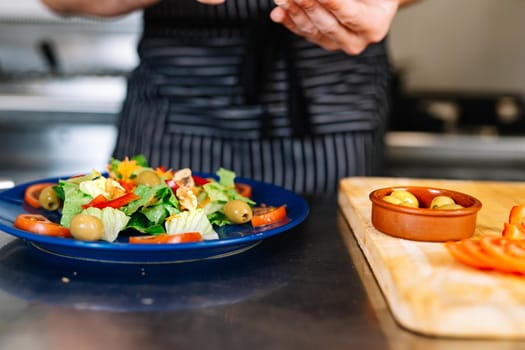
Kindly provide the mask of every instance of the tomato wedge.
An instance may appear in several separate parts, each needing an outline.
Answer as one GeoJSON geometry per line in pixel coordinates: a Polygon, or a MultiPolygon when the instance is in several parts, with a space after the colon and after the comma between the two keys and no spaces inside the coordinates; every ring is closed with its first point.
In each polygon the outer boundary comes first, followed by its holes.
{"type": "Polygon", "coordinates": [[[165,244],[186,243],[202,241],[202,235],[198,232],[185,232],[187,233],[175,234],[162,234],[147,236],[135,236],[129,237],[129,243],[134,244],[165,244]]]}
{"type": "Polygon", "coordinates": [[[26,231],[43,235],[61,237],[71,237],[71,234],[68,228],[61,225],[53,222],[48,219],[44,216],[39,214],[21,214],[16,217],[14,224],[15,227],[26,231]]]}
{"type": "Polygon", "coordinates": [[[270,206],[266,207],[257,207],[253,209],[253,215],[251,221],[252,226],[256,227],[276,223],[284,220],[287,216],[286,205],[281,206],[277,207],[270,206]]]}
{"type": "Polygon", "coordinates": [[[46,182],[44,183],[38,183],[30,185],[27,187],[24,193],[24,201],[29,205],[34,208],[40,208],[41,206],[39,199],[40,194],[45,187],[56,185],[55,183],[50,183],[46,182]]]}

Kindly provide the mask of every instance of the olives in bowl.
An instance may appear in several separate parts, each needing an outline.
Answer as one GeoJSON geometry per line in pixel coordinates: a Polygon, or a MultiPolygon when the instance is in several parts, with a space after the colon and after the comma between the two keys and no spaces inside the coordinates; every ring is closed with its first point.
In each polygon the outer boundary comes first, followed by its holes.
{"type": "Polygon", "coordinates": [[[476,198],[461,192],[446,189],[417,186],[398,186],[378,189],[370,193],[369,197],[372,203],[371,221],[374,227],[378,230],[389,235],[401,238],[420,241],[441,242],[466,238],[472,236],[476,227],[477,214],[482,206],[481,202],[476,198]],[[411,206],[396,204],[383,199],[397,191],[404,191],[413,195],[418,200],[418,206],[411,206]]]}

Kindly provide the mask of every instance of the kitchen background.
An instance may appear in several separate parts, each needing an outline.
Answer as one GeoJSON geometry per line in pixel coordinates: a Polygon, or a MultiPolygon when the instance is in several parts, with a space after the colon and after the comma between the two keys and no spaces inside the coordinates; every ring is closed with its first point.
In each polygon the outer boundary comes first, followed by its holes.
{"type": "MultiPolygon", "coordinates": [[[[525,180],[525,119],[523,108],[525,88],[525,27],[521,19],[525,11],[525,2],[518,0],[423,0],[399,12],[390,35],[390,48],[395,69],[395,112],[386,141],[387,159],[386,175],[507,180],[525,180]]],[[[57,17],[45,10],[38,0],[19,0],[0,3],[0,187],[44,177],[65,175],[103,167],[110,155],[116,136],[115,124],[118,111],[125,92],[125,75],[137,62],[135,47],[140,31],[140,13],[109,21],[57,17]]]]}

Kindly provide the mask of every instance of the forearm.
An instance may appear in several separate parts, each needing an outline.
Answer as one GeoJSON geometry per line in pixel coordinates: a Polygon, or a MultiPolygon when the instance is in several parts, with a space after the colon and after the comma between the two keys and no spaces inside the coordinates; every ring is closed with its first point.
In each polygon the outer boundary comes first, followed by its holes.
{"type": "Polygon", "coordinates": [[[110,17],[123,15],[143,8],[155,4],[161,0],[41,0],[43,4],[53,11],[60,14],[67,15],[82,15],[102,17],[110,17]]]}

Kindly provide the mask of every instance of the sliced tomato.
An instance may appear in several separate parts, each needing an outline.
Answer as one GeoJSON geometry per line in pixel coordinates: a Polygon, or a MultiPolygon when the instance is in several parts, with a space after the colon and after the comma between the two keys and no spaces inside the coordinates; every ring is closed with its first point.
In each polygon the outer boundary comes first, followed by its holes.
{"type": "Polygon", "coordinates": [[[252,194],[252,188],[250,185],[243,183],[235,183],[235,190],[241,195],[247,198],[251,198],[252,194]]]}
{"type": "Polygon", "coordinates": [[[30,185],[27,187],[24,193],[24,201],[29,205],[34,208],[40,208],[41,206],[39,199],[40,194],[45,187],[56,185],[56,183],[50,183],[46,182],[44,183],[38,183],[30,185]]]}
{"type": "Polygon", "coordinates": [[[498,257],[488,253],[481,244],[479,240],[467,239],[463,241],[463,243],[466,250],[471,256],[481,261],[485,264],[487,268],[493,269],[505,272],[513,272],[514,270],[507,264],[498,257]]]}
{"type": "Polygon", "coordinates": [[[135,200],[141,198],[133,192],[130,192],[111,200],[107,200],[99,198],[100,196],[95,197],[92,201],[85,205],[85,208],[89,207],[93,207],[101,209],[108,207],[112,208],[117,209],[135,200]]]}
{"type": "Polygon", "coordinates": [[[251,221],[252,226],[256,227],[276,223],[286,219],[287,215],[286,206],[282,205],[283,206],[275,207],[271,206],[265,207],[259,207],[253,208],[253,215],[251,221]]]}
{"type": "Polygon", "coordinates": [[[525,244],[524,240],[511,240],[507,245],[507,249],[508,253],[516,257],[523,259],[525,259],[525,244]]]}
{"type": "Polygon", "coordinates": [[[502,232],[502,236],[508,239],[521,239],[525,238],[525,232],[523,232],[520,226],[520,225],[512,223],[504,223],[504,228],[502,232]]]}
{"type": "Polygon", "coordinates": [[[498,237],[485,236],[478,240],[472,239],[467,239],[457,242],[446,242],[445,246],[453,257],[460,262],[466,265],[479,269],[490,269],[501,272],[525,275],[525,241],[521,239],[517,240],[498,237]]]}
{"type": "Polygon", "coordinates": [[[464,242],[459,241],[457,242],[446,242],[445,246],[451,255],[459,262],[471,267],[479,269],[485,269],[489,268],[485,262],[472,255],[466,248],[464,242]]]}
{"type": "Polygon", "coordinates": [[[164,244],[168,243],[168,239],[167,234],[156,234],[158,235],[142,236],[130,236],[128,242],[131,244],[164,244]]]}
{"type": "Polygon", "coordinates": [[[185,232],[187,233],[175,234],[167,234],[168,236],[168,243],[186,243],[202,241],[203,240],[202,235],[198,232],[185,232]]]}
{"type": "Polygon", "coordinates": [[[198,232],[185,232],[187,233],[175,234],[162,234],[147,236],[133,236],[129,238],[129,243],[134,244],[167,244],[186,243],[202,241],[202,235],[198,232]]]}
{"type": "Polygon", "coordinates": [[[480,244],[483,249],[490,255],[497,259],[502,263],[504,263],[508,270],[513,271],[519,273],[525,273],[525,259],[514,256],[508,252],[506,245],[510,242],[504,238],[498,237],[484,237],[480,239],[480,244]]]}
{"type": "Polygon", "coordinates": [[[51,236],[64,237],[71,237],[71,234],[68,228],[61,225],[53,222],[48,219],[44,216],[39,214],[21,214],[16,217],[14,222],[14,226],[19,229],[43,235],[51,236]]]}
{"type": "Polygon", "coordinates": [[[512,207],[510,212],[509,215],[509,223],[512,224],[518,225],[521,230],[525,231],[525,204],[521,204],[523,205],[516,205],[512,207]]]}

